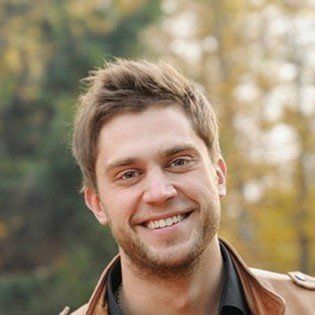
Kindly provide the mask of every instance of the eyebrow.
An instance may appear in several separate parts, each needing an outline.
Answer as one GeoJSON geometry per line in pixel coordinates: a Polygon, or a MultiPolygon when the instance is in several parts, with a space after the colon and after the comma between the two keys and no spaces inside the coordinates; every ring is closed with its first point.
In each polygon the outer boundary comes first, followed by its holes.
{"type": "Polygon", "coordinates": [[[177,145],[171,148],[164,151],[163,154],[165,156],[171,156],[176,154],[180,152],[187,151],[191,151],[198,152],[197,148],[192,144],[183,144],[181,145],[177,145]]]}
{"type": "Polygon", "coordinates": [[[121,158],[107,164],[105,168],[105,173],[107,173],[116,168],[117,168],[133,164],[135,164],[138,159],[136,158],[121,158]]]}
{"type": "MultiPolygon", "coordinates": [[[[116,168],[117,168],[134,164],[138,161],[139,161],[139,158],[135,157],[128,157],[124,158],[125,157],[118,159],[108,163],[105,168],[105,173],[107,173],[116,168]]],[[[192,144],[184,144],[180,145],[177,145],[168,149],[160,151],[160,154],[165,157],[168,157],[184,151],[193,151],[199,154],[197,148],[192,144]]]]}

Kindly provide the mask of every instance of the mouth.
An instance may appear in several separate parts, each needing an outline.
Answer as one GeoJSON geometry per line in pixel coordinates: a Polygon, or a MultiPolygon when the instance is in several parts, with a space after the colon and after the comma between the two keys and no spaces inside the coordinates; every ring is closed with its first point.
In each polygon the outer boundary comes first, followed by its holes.
{"type": "Polygon", "coordinates": [[[154,220],[150,220],[143,223],[142,226],[143,226],[150,230],[163,229],[163,228],[172,226],[177,224],[188,218],[193,211],[191,211],[186,213],[175,215],[173,215],[162,219],[154,220]]]}

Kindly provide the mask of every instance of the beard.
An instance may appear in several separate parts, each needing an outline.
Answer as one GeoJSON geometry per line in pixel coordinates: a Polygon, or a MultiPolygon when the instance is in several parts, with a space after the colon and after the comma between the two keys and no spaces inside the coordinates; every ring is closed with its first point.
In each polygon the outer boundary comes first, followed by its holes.
{"type": "Polygon", "coordinates": [[[109,225],[113,236],[120,248],[127,257],[130,263],[131,267],[135,269],[137,275],[145,278],[149,277],[157,278],[160,280],[190,279],[198,265],[202,254],[213,239],[219,229],[220,217],[220,207],[219,203],[213,202],[206,206],[194,211],[194,215],[198,215],[197,222],[195,223],[194,236],[189,248],[185,254],[175,250],[175,255],[178,259],[171,260],[168,254],[154,254],[148,245],[134,232],[126,232],[126,230],[115,226],[108,216],[109,225]]]}

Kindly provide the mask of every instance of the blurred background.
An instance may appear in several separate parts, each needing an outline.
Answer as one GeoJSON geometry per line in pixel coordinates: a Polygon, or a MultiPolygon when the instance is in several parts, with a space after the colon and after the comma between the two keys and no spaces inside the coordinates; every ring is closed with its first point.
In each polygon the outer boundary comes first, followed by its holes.
{"type": "Polygon", "coordinates": [[[75,102],[82,89],[80,82],[89,72],[114,57],[162,59],[181,69],[187,76],[198,81],[217,110],[221,123],[221,144],[228,167],[228,195],[224,201],[221,234],[235,246],[251,266],[282,272],[296,269],[315,275],[315,62],[315,0],[297,0],[167,0],[163,1],[127,0],[45,0],[2,0],[0,6],[0,259],[0,314],[55,314],[68,304],[73,309],[87,300],[100,272],[117,250],[109,231],[99,226],[85,206],[79,193],[80,173],[72,158],[69,143],[70,126],[75,102]]]}

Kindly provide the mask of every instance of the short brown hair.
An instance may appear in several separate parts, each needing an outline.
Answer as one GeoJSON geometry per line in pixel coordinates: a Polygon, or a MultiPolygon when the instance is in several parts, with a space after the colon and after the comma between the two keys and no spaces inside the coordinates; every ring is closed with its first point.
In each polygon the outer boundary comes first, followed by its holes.
{"type": "Polygon", "coordinates": [[[197,90],[195,85],[172,67],[164,62],[152,63],[144,60],[132,61],[118,59],[112,62],[106,62],[103,68],[91,72],[88,77],[84,80],[87,84],[87,91],[80,97],[74,122],[72,147],[74,155],[81,169],[83,176],[83,187],[97,189],[96,184],[95,166],[97,155],[97,145],[99,133],[104,124],[111,118],[119,113],[130,111],[135,112],[144,110],[150,106],[158,104],[169,105],[179,104],[184,110],[191,122],[196,133],[205,143],[213,160],[220,155],[217,120],[213,109],[208,101],[201,92],[197,90]]]}

